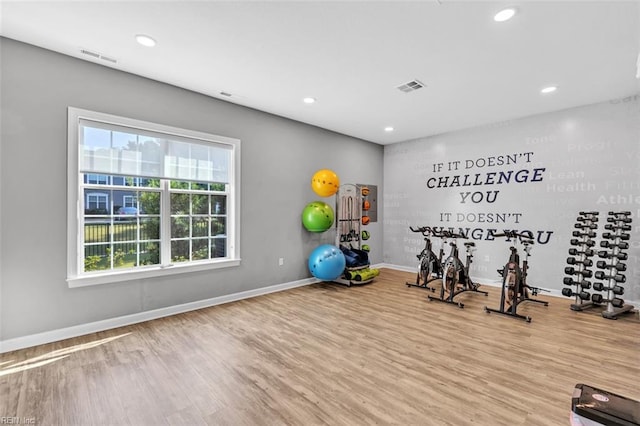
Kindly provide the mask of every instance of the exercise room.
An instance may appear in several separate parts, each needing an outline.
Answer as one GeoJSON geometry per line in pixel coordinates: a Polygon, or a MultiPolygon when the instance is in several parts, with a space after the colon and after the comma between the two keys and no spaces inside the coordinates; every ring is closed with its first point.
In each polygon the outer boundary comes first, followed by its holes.
{"type": "Polygon", "coordinates": [[[140,1],[0,1],[0,425],[490,425],[559,426],[640,425],[640,2],[636,1],[140,1]]]}

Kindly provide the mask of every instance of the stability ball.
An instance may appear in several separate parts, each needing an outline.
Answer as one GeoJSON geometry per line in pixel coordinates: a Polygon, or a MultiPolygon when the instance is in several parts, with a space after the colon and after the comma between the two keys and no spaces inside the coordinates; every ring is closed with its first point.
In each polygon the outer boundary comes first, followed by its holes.
{"type": "Polygon", "coordinates": [[[323,232],[329,229],[333,225],[334,219],[334,211],[329,205],[321,201],[315,201],[310,203],[303,209],[302,216],[302,222],[304,227],[311,232],[323,232]]]}
{"type": "Polygon", "coordinates": [[[322,197],[328,197],[334,195],[338,190],[340,184],[339,179],[335,172],[328,169],[321,169],[316,172],[312,177],[311,186],[315,193],[322,197]]]}
{"type": "Polygon", "coordinates": [[[328,244],[323,244],[314,249],[309,258],[308,265],[311,274],[318,279],[324,281],[331,281],[340,277],[345,269],[346,261],[343,253],[338,247],[328,244]]]}

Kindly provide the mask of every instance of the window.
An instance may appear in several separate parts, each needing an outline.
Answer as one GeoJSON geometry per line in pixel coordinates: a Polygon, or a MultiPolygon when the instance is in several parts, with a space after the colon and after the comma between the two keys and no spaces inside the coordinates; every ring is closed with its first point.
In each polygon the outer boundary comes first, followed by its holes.
{"type": "Polygon", "coordinates": [[[69,108],[69,136],[68,281],[72,287],[239,265],[239,176],[240,144],[239,140],[73,108],[69,108]]]}
{"type": "Polygon", "coordinates": [[[107,213],[108,199],[108,195],[103,193],[92,193],[90,192],[86,194],[85,212],[92,211],[96,212],[99,211],[104,211],[105,215],[107,213]]]}
{"type": "Polygon", "coordinates": [[[124,195],[123,198],[123,207],[137,208],[138,204],[137,197],[132,195],[124,195]]]}

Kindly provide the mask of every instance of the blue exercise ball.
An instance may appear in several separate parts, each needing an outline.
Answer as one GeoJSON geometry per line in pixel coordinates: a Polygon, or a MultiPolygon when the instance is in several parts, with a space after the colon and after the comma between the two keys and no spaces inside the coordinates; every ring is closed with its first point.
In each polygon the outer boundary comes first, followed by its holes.
{"type": "Polygon", "coordinates": [[[340,277],[344,271],[346,265],[346,261],[343,253],[338,247],[328,244],[323,244],[314,249],[309,258],[308,265],[311,274],[318,279],[324,281],[331,281],[340,277]]]}

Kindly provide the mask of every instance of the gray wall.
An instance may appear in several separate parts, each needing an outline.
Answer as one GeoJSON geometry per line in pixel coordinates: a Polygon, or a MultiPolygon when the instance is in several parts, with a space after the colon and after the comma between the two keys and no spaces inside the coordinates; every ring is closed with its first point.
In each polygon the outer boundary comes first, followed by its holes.
{"type": "Polygon", "coordinates": [[[530,283],[560,292],[572,233],[579,211],[599,211],[601,216],[596,241],[600,243],[607,211],[632,211],[633,217],[629,254],[625,300],[640,301],[640,94],[607,102],[386,146],[384,157],[384,259],[386,263],[407,267],[415,265],[415,255],[423,246],[422,239],[409,231],[408,226],[439,226],[476,230],[473,234],[477,247],[472,274],[483,282],[495,284],[499,279],[496,270],[506,262],[509,244],[504,239],[489,242],[486,238],[489,229],[531,230],[538,240],[532,249],[530,283]],[[482,183],[488,173],[527,170],[532,178],[535,169],[540,169],[536,178],[521,183],[487,184],[430,188],[430,179],[448,178],[453,184],[454,176],[469,175],[473,184],[477,173],[482,183]],[[515,161],[507,165],[506,156],[512,156],[515,161]]]}
{"type": "MultiPolygon", "coordinates": [[[[1,84],[0,230],[1,234],[0,341],[140,312],[293,281],[310,277],[306,262],[311,251],[320,243],[334,243],[335,230],[313,235],[302,228],[300,216],[306,203],[319,199],[310,188],[311,177],[316,170],[326,168],[334,170],[344,183],[362,183],[382,186],[383,150],[381,146],[215,99],[168,85],[3,38],[0,42],[1,84]],[[66,236],[67,106],[76,107],[242,139],[241,249],[242,265],[236,268],[72,289],[66,283],[66,236]],[[284,266],[278,266],[278,257],[285,258],[284,266]]],[[[369,225],[372,264],[382,262],[382,214],[378,223],[369,225]]]]}

